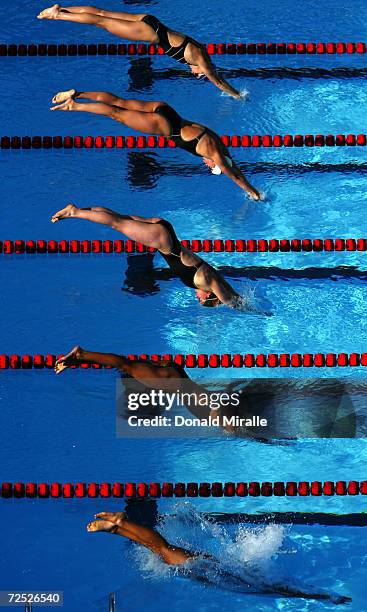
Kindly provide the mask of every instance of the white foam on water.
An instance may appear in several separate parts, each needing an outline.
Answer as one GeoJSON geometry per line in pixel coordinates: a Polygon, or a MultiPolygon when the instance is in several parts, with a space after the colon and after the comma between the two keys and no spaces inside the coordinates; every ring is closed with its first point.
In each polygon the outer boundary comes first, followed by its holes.
{"type": "Polygon", "coordinates": [[[286,531],[281,525],[267,525],[263,527],[246,527],[240,524],[236,529],[234,536],[223,526],[208,518],[203,517],[189,502],[177,504],[175,514],[163,517],[158,526],[158,530],[171,544],[180,546],[192,552],[203,553],[211,557],[200,556],[181,566],[167,566],[152,552],[139,546],[135,547],[134,556],[141,572],[147,579],[164,580],[180,575],[198,579],[217,587],[231,590],[252,591],[261,590],[264,583],[269,583],[275,578],[274,561],[282,548],[286,531]]]}

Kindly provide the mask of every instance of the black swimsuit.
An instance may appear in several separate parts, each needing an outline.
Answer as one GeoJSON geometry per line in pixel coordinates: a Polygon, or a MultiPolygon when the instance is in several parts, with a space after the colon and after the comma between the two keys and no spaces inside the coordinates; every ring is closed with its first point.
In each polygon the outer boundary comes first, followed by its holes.
{"type": "Polygon", "coordinates": [[[161,23],[159,19],[152,15],[147,15],[141,20],[152,28],[157,33],[159,44],[167,55],[180,62],[188,64],[184,56],[185,51],[188,44],[191,43],[200,48],[203,46],[189,36],[185,36],[181,45],[174,47],[169,43],[168,34],[168,29],[165,25],[161,23]]]}
{"type": "Polygon", "coordinates": [[[199,136],[187,141],[181,137],[181,131],[183,123],[182,119],[178,113],[168,104],[165,104],[158,107],[155,111],[155,113],[159,114],[166,119],[170,126],[171,130],[170,138],[175,142],[176,146],[185,150],[193,154],[201,157],[201,155],[197,153],[196,149],[199,142],[204,135],[204,134],[208,132],[208,128],[204,127],[203,132],[199,136]]]}
{"type": "Polygon", "coordinates": [[[166,254],[161,251],[159,251],[162,256],[168,264],[171,269],[181,280],[188,287],[196,289],[198,288],[193,281],[196,273],[205,262],[202,260],[197,264],[188,266],[183,263],[181,258],[182,248],[181,243],[177,237],[173,227],[167,220],[161,220],[157,222],[166,228],[169,232],[172,243],[172,249],[170,253],[166,254]]]}

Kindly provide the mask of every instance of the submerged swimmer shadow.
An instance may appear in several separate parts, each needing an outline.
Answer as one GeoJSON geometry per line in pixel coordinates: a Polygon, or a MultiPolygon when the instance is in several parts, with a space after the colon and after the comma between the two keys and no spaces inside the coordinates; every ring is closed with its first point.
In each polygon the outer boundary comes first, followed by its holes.
{"type": "Polygon", "coordinates": [[[127,155],[127,180],[131,188],[137,190],[145,190],[154,189],[157,185],[159,179],[164,175],[163,164],[160,164],[157,158],[153,153],[129,151],[127,155]]]}
{"type": "MultiPolygon", "coordinates": [[[[242,381],[235,381],[230,383],[227,388],[230,394],[235,389],[241,393],[241,401],[238,407],[226,411],[226,416],[248,417],[256,415],[267,420],[267,425],[266,429],[255,427],[234,427],[231,433],[236,436],[245,437],[251,437],[263,442],[286,440],[294,440],[302,438],[346,438],[365,437],[367,432],[367,425],[366,418],[357,426],[357,416],[355,396],[356,392],[352,390],[347,381],[332,378],[330,379],[305,379],[301,380],[287,379],[254,379],[250,382],[242,381]]],[[[367,395],[364,391],[364,407],[367,403],[367,395]]]]}
{"type": "Polygon", "coordinates": [[[135,58],[129,57],[130,65],[128,71],[129,80],[128,91],[131,92],[135,92],[150,91],[152,88],[154,83],[153,74],[153,63],[151,57],[145,57],[135,58]]]}
{"type": "Polygon", "coordinates": [[[127,255],[127,268],[125,274],[124,284],[120,291],[131,293],[136,296],[143,297],[159,293],[160,289],[159,281],[168,281],[176,278],[169,268],[163,268],[161,269],[154,267],[154,260],[155,254],[127,255]]]}
{"type": "Polygon", "coordinates": [[[155,528],[157,524],[159,514],[158,511],[158,505],[156,500],[148,499],[136,499],[126,498],[126,504],[125,511],[127,515],[128,519],[145,527],[155,528]]]}
{"type": "Polygon", "coordinates": [[[174,394],[169,415],[180,420],[178,429],[165,429],[164,424],[156,422],[154,431],[151,435],[161,434],[189,438],[203,437],[216,439],[222,433],[259,442],[290,444],[299,439],[338,438],[367,438],[367,385],[356,380],[329,378],[325,379],[242,379],[226,381],[221,379],[197,383],[185,374],[185,378],[155,378],[145,384],[129,378],[122,382],[122,393],[117,407],[118,417],[124,421],[128,420],[133,409],[136,416],[156,420],[163,415],[167,415],[167,405],[155,400],[143,405],[138,401],[139,395],[153,389],[165,396],[174,394]],[[195,419],[200,421],[204,428],[195,426],[195,419]],[[127,400],[133,399],[134,404],[128,407],[127,400]],[[208,422],[209,416],[217,422],[208,422]],[[225,403],[220,400],[225,393],[225,403]]]}
{"type": "MultiPolygon", "coordinates": [[[[289,79],[301,81],[303,79],[318,79],[322,78],[327,79],[342,79],[359,78],[363,79],[367,77],[367,68],[336,67],[329,69],[314,67],[295,68],[283,66],[279,67],[259,68],[220,68],[216,66],[218,73],[227,80],[233,80],[237,78],[249,78],[269,80],[280,79],[289,79]]],[[[180,78],[188,79],[193,77],[190,73],[177,67],[178,68],[172,68],[155,70],[151,73],[153,82],[172,80],[176,80],[180,78]]]]}
{"type": "Polygon", "coordinates": [[[301,269],[293,268],[280,268],[276,266],[247,266],[239,267],[221,266],[217,268],[223,275],[232,278],[245,278],[255,281],[263,279],[268,280],[283,280],[287,281],[296,280],[317,280],[328,279],[335,282],[342,280],[354,281],[352,280],[367,280],[367,270],[360,270],[357,266],[342,265],[329,268],[327,267],[314,267],[312,266],[301,269]]]}
{"type": "MultiPolygon", "coordinates": [[[[186,154],[178,149],[169,150],[175,157],[167,156],[163,159],[158,152],[128,151],[127,158],[127,174],[126,179],[129,183],[131,188],[137,190],[154,189],[158,184],[160,179],[167,176],[177,177],[177,175],[184,175],[188,178],[195,176],[206,176],[214,181],[221,181],[221,177],[213,177],[205,166],[200,160],[193,163],[188,163],[186,154]],[[181,159],[182,153],[185,157],[181,159]]],[[[312,173],[327,173],[331,172],[364,176],[367,172],[367,163],[362,162],[328,163],[313,162],[297,163],[279,163],[259,161],[255,160],[251,162],[240,161],[236,160],[237,164],[243,173],[251,179],[259,175],[266,175],[273,178],[297,178],[312,173]]],[[[235,151],[233,156],[237,158],[235,151]]]]}
{"type": "Polygon", "coordinates": [[[225,68],[220,70],[226,79],[230,80],[238,78],[255,78],[268,80],[281,79],[290,79],[300,81],[303,79],[313,79],[317,80],[321,78],[326,79],[334,79],[367,78],[367,68],[363,67],[361,68],[337,67],[328,69],[320,67],[300,67],[296,68],[283,66],[278,67],[258,68],[225,68]]]}

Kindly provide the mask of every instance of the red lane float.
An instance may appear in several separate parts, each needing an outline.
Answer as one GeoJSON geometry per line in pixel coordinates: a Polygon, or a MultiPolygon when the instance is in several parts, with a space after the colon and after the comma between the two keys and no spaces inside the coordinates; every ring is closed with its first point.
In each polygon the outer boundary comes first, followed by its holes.
{"type": "MultiPolygon", "coordinates": [[[[318,238],[297,238],[293,239],[202,239],[182,240],[182,244],[193,252],[212,253],[224,252],[231,253],[265,253],[316,252],[340,252],[345,251],[352,252],[356,251],[361,252],[367,251],[367,238],[328,238],[324,239],[318,238]]],[[[57,254],[89,254],[154,253],[156,249],[147,247],[140,243],[130,240],[40,240],[0,240],[0,254],[7,255],[57,254]]]]}
{"type": "Polygon", "coordinates": [[[367,495],[367,480],[333,481],[318,481],[260,482],[256,481],[248,482],[202,482],[174,483],[170,482],[156,483],[117,483],[64,483],[54,482],[50,483],[20,482],[4,482],[0,484],[0,496],[5,499],[16,498],[37,498],[41,499],[66,498],[123,498],[202,497],[280,497],[345,496],[367,495]]]}
{"type": "MultiPolygon", "coordinates": [[[[196,368],[279,368],[344,367],[367,367],[367,353],[356,353],[289,353],[251,354],[247,353],[225,354],[165,354],[161,355],[155,354],[126,355],[125,357],[131,360],[172,361],[181,366],[189,369],[196,368]]],[[[0,370],[45,369],[53,369],[57,358],[62,356],[52,354],[37,354],[33,355],[29,354],[22,355],[16,354],[0,354],[0,370]]],[[[73,365],[71,369],[111,369],[111,366],[102,366],[98,364],[82,363],[73,365]]]]}
{"type": "MultiPolygon", "coordinates": [[[[13,136],[3,135],[0,139],[0,148],[4,150],[65,149],[133,149],[176,148],[175,142],[169,138],[162,136],[121,136],[43,136],[39,135],[13,136]]],[[[291,148],[314,147],[340,147],[367,146],[367,135],[363,133],[356,134],[347,133],[345,134],[315,134],[257,135],[222,135],[221,139],[227,147],[240,148],[261,148],[282,147],[291,148]]]]}
{"type": "MultiPolygon", "coordinates": [[[[114,55],[121,56],[127,56],[164,55],[164,51],[159,45],[142,43],[78,44],[74,43],[68,44],[61,43],[57,44],[36,43],[24,44],[0,44],[0,56],[5,57],[27,56],[34,57],[98,56],[114,55]]],[[[365,54],[367,47],[365,42],[255,42],[251,43],[210,43],[206,45],[209,55],[306,55],[365,54]]]]}

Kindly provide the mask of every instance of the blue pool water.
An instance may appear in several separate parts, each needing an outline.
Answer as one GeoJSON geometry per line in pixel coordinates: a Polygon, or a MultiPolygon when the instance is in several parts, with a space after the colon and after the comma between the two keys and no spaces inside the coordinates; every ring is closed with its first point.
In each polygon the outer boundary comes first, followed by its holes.
{"type": "MultiPolygon", "coordinates": [[[[349,352],[365,351],[365,253],[274,254],[211,254],[207,259],[217,265],[238,291],[273,313],[271,317],[228,310],[199,308],[191,292],[165,273],[165,265],[157,256],[152,267],[143,266],[146,284],[138,283],[136,270],[143,258],[119,256],[11,256],[2,259],[1,326],[1,353],[62,353],[77,343],[90,349],[120,353],[349,352]]],[[[200,161],[181,151],[4,151],[0,154],[2,219],[0,239],[101,239],[118,237],[109,229],[77,221],[51,225],[50,215],[69,201],[82,206],[101,204],[125,213],[169,218],[181,238],[221,238],[366,237],[367,152],[362,148],[235,151],[234,155],[252,182],[267,195],[264,202],[252,203],[227,178],[211,176],[200,161]]],[[[73,370],[56,379],[52,372],[3,372],[0,378],[2,444],[0,452],[3,481],[168,481],[365,479],[366,440],[300,440],[291,444],[266,445],[224,436],[207,440],[128,440],[115,437],[115,373],[73,370]]],[[[363,133],[367,90],[365,56],[221,57],[217,61],[236,88],[249,91],[249,101],[240,103],[222,95],[207,83],[197,82],[167,58],[2,58],[1,90],[2,134],[83,135],[132,133],[107,119],[85,114],[49,113],[50,99],[57,91],[75,87],[81,90],[103,89],[131,98],[167,100],[183,115],[207,124],[220,133],[363,133]]],[[[235,593],[165,574],[161,566],[119,538],[86,534],[85,525],[98,510],[121,509],[121,501],[82,500],[10,502],[1,501],[4,555],[0,562],[1,589],[64,589],[66,610],[105,610],[109,592],[116,591],[119,610],[164,609],[180,610],[195,600],[200,610],[231,609],[332,610],[331,604],[235,593]]],[[[367,22],[367,7],[364,1],[323,3],[305,9],[304,2],[284,0],[239,4],[231,1],[195,2],[175,3],[174,17],[170,1],[121,3],[109,0],[108,7],[150,12],[205,41],[364,40],[367,22]]],[[[285,574],[308,584],[353,596],[349,609],[359,612],[365,609],[362,572],[365,564],[365,528],[292,526],[280,537],[276,527],[254,540],[275,573],[281,565],[285,574]]],[[[2,12],[2,42],[116,42],[105,32],[71,24],[40,22],[33,18],[43,7],[41,2],[16,0],[2,12]]],[[[348,513],[365,511],[363,497],[311,499],[200,499],[193,504],[196,512],[310,511],[348,513]]],[[[247,531],[238,538],[232,525],[221,536],[222,548],[216,552],[246,565],[247,531]],[[237,539],[237,556],[231,558],[230,542],[237,539]]],[[[182,520],[166,518],[162,530],[177,543],[182,543],[182,520]]],[[[332,369],[303,372],[273,370],[270,376],[338,376],[332,369]]],[[[192,378],[239,377],[239,371],[191,371],[192,378]]],[[[207,532],[196,515],[193,545],[204,546],[207,532]]],[[[167,518],[181,511],[170,501],[161,501],[157,510],[167,518]]],[[[242,371],[241,376],[269,377],[269,371],[242,371]]],[[[345,370],[344,377],[364,377],[363,369],[345,370]]]]}

